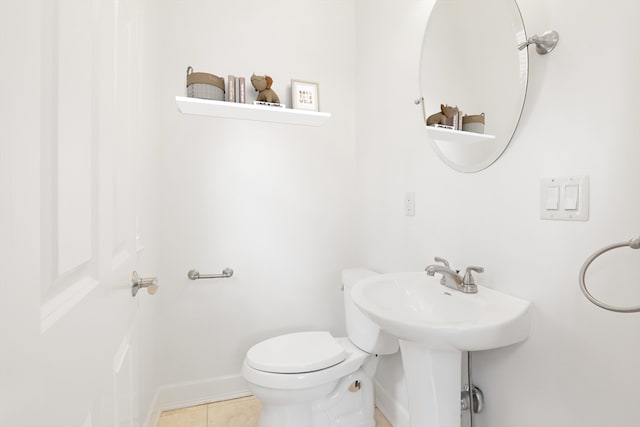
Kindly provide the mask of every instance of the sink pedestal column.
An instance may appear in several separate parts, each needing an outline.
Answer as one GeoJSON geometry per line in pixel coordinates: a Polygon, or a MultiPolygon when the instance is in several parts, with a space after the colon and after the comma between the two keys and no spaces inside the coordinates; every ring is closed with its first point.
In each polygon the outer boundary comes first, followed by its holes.
{"type": "Polygon", "coordinates": [[[411,427],[461,427],[461,371],[462,353],[457,350],[434,350],[418,342],[400,340],[401,353],[408,391],[410,422],[411,427]]]}

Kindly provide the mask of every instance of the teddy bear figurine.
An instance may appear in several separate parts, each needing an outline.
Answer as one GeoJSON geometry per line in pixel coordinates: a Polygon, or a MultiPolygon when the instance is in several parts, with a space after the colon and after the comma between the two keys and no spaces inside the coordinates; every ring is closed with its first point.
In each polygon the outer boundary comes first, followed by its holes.
{"type": "Polygon", "coordinates": [[[447,124],[448,119],[452,119],[456,115],[458,114],[459,109],[456,107],[452,107],[448,105],[441,104],[441,112],[433,114],[427,118],[427,126],[431,126],[435,124],[447,124]]]}
{"type": "Polygon", "coordinates": [[[256,101],[262,101],[272,103],[280,103],[278,95],[271,88],[273,80],[269,75],[260,76],[253,74],[251,77],[251,82],[256,91],[259,92],[256,101]]]}

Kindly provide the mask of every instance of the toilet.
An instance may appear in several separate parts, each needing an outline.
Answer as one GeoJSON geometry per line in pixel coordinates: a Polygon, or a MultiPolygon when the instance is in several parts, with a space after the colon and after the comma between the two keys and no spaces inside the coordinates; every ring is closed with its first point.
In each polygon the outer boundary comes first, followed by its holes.
{"type": "Polygon", "coordinates": [[[377,367],[378,355],[394,354],[399,348],[398,339],[380,330],[378,326],[362,314],[353,302],[350,291],[355,284],[378,273],[364,269],[349,269],[342,272],[346,328],[348,337],[333,337],[328,331],[310,331],[293,333],[270,338],[255,345],[249,349],[243,364],[242,372],[250,391],[263,403],[258,427],[375,427],[374,410],[373,376],[377,367]]]}

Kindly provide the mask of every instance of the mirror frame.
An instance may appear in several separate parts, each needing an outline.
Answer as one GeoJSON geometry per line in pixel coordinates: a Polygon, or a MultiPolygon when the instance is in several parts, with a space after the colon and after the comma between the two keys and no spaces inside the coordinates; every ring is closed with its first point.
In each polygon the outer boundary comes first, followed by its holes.
{"type": "MultiPolygon", "coordinates": [[[[516,60],[517,64],[509,62],[507,66],[516,69],[519,75],[512,78],[518,81],[518,85],[503,92],[512,96],[508,105],[512,105],[514,110],[507,123],[487,125],[487,129],[497,137],[492,141],[488,137],[488,141],[458,142],[468,136],[469,132],[457,131],[456,140],[441,137],[443,133],[440,129],[436,132],[429,126],[427,130],[432,147],[445,164],[457,171],[468,173],[478,172],[487,168],[500,158],[509,145],[520,121],[525,103],[528,83],[529,65],[528,49],[519,50],[518,46],[527,41],[525,26],[519,6],[515,0],[488,0],[495,3],[495,7],[505,6],[514,9],[511,11],[505,10],[505,20],[510,18],[512,22],[500,23],[504,26],[510,25],[513,30],[512,43],[504,41],[501,52],[509,61],[516,60]],[[458,160],[466,155],[475,159],[467,164],[458,160]],[[512,45],[513,52],[506,50],[512,45]],[[485,144],[484,147],[471,144],[485,144]],[[495,149],[486,144],[495,145],[495,149]]],[[[444,8],[443,4],[455,1],[458,5],[465,1],[477,4],[477,0],[437,0],[433,6],[425,29],[421,51],[419,75],[420,93],[423,100],[435,99],[428,92],[430,86],[438,86],[438,83],[431,82],[425,74],[425,62],[438,63],[437,52],[427,51],[430,25],[434,26],[433,19],[442,19],[441,14],[434,14],[438,7],[444,8]]],[[[489,46],[475,40],[457,43],[460,47],[465,46],[481,50],[487,60],[496,57],[496,53],[488,50],[495,48],[496,43],[489,46]]],[[[436,111],[430,111],[434,105],[425,106],[425,100],[423,102],[425,125],[427,116],[436,111]]],[[[487,122],[501,115],[489,112],[487,122]]],[[[459,19],[459,15],[444,18],[459,19]]],[[[437,103],[448,103],[444,98],[437,103]]],[[[496,100],[494,104],[499,105],[500,100],[496,100]]],[[[469,111],[470,114],[481,113],[469,111]]],[[[452,84],[448,80],[445,84],[452,84]]]]}

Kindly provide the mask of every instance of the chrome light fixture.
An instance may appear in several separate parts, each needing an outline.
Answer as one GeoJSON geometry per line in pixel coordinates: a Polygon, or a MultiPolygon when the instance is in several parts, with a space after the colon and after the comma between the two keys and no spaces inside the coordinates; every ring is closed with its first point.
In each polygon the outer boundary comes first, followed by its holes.
{"type": "Polygon", "coordinates": [[[538,54],[543,55],[548,53],[552,51],[556,46],[559,40],[559,34],[555,31],[548,31],[540,35],[534,35],[530,37],[527,41],[519,45],[518,48],[520,50],[526,49],[529,45],[534,44],[536,45],[536,50],[538,54]]]}

